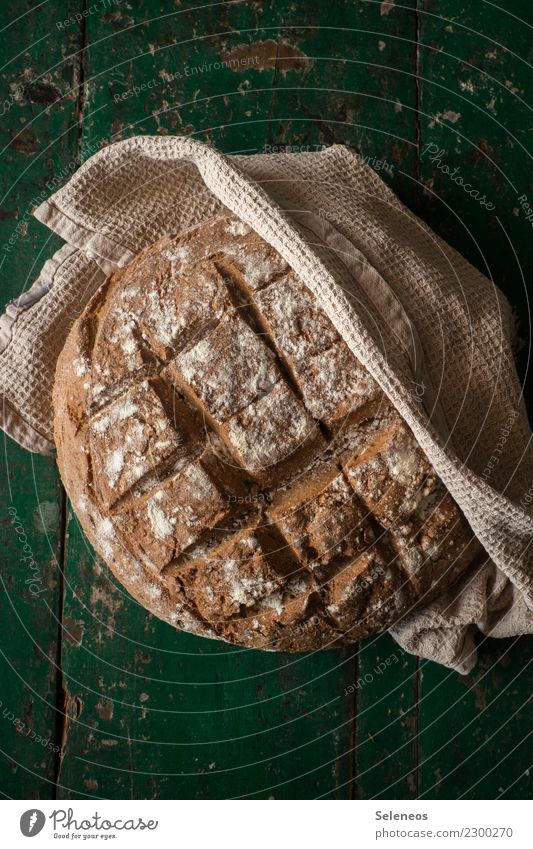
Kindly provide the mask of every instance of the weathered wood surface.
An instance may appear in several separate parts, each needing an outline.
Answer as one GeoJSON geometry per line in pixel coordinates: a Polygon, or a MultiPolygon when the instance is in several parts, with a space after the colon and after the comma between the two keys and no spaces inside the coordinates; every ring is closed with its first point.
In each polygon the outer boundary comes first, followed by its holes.
{"type": "MultiPolygon", "coordinates": [[[[480,642],[480,666],[466,679],[406,654],[386,635],[347,650],[294,656],[243,651],[175,632],[147,614],[115,583],[84,540],[75,517],[65,513],[54,461],[30,456],[6,439],[3,463],[7,486],[2,488],[3,613],[0,789],[10,797],[253,798],[484,798],[529,796],[528,752],[531,639],[480,642]],[[25,532],[46,591],[35,597],[27,590],[28,564],[20,559],[25,532]],[[54,744],[43,748],[35,734],[54,744]]],[[[310,149],[340,141],[356,147],[409,205],[503,288],[521,318],[520,368],[526,373],[528,320],[526,289],[530,227],[518,198],[529,194],[527,93],[528,3],[514,0],[503,11],[490,4],[405,0],[401,3],[354,0],[224,3],[107,2],[105,10],[85,15],[83,3],[73,0],[27,12],[21,3],[8,4],[1,76],[5,100],[0,126],[4,175],[0,223],[3,243],[21,229],[11,250],[2,249],[2,304],[21,291],[56,245],[42,226],[23,218],[36,194],[71,161],[88,156],[101,145],[139,133],[189,133],[230,153],[282,149],[310,149]],[[480,195],[468,196],[443,167],[458,168],[480,195]]]]}
{"type": "MultiPolygon", "coordinates": [[[[54,794],[58,763],[57,754],[61,704],[60,644],[61,632],[60,615],[64,501],[54,460],[27,453],[1,434],[2,450],[0,477],[0,511],[2,558],[0,597],[0,620],[2,624],[0,708],[0,786],[6,795],[18,798],[51,798],[54,794]]],[[[73,25],[61,41],[54,36],[57,12],[51,3],[25,15],[26,5],[15,2],[4,5],[2,32],[0,128],[2,175],[0,214],[0,248],[1,308],[31,284],[45,259],[62,243],[31,221],[31,209],[50,193],[46,186],[62,170],[77,162],[77,131],[80,29],[73,25]]],[[[76,2],[64,3],[65,16],[74,13],[80,4],[76,2]]]]}

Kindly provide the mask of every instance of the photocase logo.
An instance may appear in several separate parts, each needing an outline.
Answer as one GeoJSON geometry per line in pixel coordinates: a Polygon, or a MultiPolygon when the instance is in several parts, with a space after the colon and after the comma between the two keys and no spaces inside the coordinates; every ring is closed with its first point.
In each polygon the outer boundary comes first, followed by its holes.
{"type": "Polygon", "coordinates": [[[36,809],[30,809],[23,813],[20,819],[20,829],[23,835],[27,837],[32,837],[41,832],[46,820],[44,813],[40,810],[36,809]]]}

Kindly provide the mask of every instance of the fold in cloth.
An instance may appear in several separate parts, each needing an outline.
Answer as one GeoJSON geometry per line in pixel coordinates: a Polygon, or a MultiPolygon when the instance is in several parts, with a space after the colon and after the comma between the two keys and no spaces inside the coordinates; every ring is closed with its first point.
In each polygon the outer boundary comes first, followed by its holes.
{"type": "Polygon", "coordinates": [[[35,211],[36,217],[68,242],[46,265],[32,288],[9,305],[0,323],[0,425],[28,449],[49,454],[53,449],[51,393],[56,360],[70,327],[105,276],[165,233],[177,233],[228,207],[275,247],[311,289],[351,350],[366,367],[410,427],[425,454],[464,513],[489,556],[484,566],[466,573],[460,584],[391,629],[392,636],[408,651],[466,673],[476,664],[475,632],[501,637],[533,632],[533,452],[531,434],[511,352],[512,318],[508,303],[496,287],[411,213],[357,154],[338,144],[316,153],[224,156],[203,143],[179,137],[136,137],[107,147],[89,159],[66,185],[35,211]]]}

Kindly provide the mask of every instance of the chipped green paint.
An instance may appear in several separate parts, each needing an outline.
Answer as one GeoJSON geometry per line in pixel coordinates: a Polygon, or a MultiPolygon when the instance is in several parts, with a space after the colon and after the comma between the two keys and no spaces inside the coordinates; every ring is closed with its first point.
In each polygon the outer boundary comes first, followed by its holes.
{"type": "MultiPolygon", "coordinates": [[[[480,643],[480,668],[466,678],[409,657],[386,635],[342,651],[292,656],[245,651],[175,632],[139,608],[92,553],[72,515],[63,528],[62,497],[53,461],[28,455],[6,439],[8,489],[2,491],[3,591],[5,689],[2,693],[0,787],[14,797],[126,798],[400,798],[530,796],[524,739],[528,732],[528,639],[480,643]],[[22,560],[10,506],[27,536],[38,570],[22,560]],[[56,561],[64,562],[64,587],[56,561]],[[47,744],[62,748],[60,759],[47,744]]],[[[195,135],[228,153],[316,149],[337,141],[355,146],[405,201],[504,289],[525,322],[528,314],[522,279],[530,229],[520,197],[526,193],[528,120],[523,103],[526,82],[527,28],[517,19],[527,17],[526,0],[511,0],[500,13],[492,5],[428,0],[351,0],[206,4],[136,0],[85,16],[80,27],[71,17],[83,9],[81,0],[64,1],[29,13],[13,28],[3,59],[24,50],[40,34],[50,34],[3,70],[3,161],[8,191],[0,209],[2,253],[3,301],[19,293],[59,243],[28,214],[44,189],[47,195],[75,163],[109,143],[139,133],[195,135]],[[451,173],[467,177],[478,195],[468,195],[451,173]]],[[[14,20],[22,10],[10,2],[4,20],[14,20]]]]}
{"type": "MultiPolygon", "coordinates": [[[[62,495],[54,460],[28,454],[7,438],[2,439],[0,510],[2,561],[0,596],[2,686],[0,720],[0,786],[5,794],[17,798],[53,798],[57,765],[58,689],[60,570],[63,532],[61,527],[62,495]]],[[[30,285],[43,262],[61,243],[44,228],[31,221],[31,208],[54,189],[50,182],[58,170],[76,159],[79,58],[75,54],[81,43],[79,28],[74,25],[63,39],[45,37],[29,48],[41,36],[53,33],[57,17],[56,4],[48,4],[8,25],[24,11],[20,3],[8,2],[3,9],[3,46],[0,77],[2,86],[0,136],[3,180],[0,224],[1,312],[8,300],[15,297],[30,285]]],[[[64,10],[72,15],[79,3],[63,3],[64,10]]]]}
{"type": "Polygon", "coordinates": [[[530,74],[528,60],[531,49],[530,29],[519,20],[531,18],[530,4],[522,0],[506,3],[500,14],[492,13],[486,4],[464,4],[451,0],[436,3],[425,0],[421,5],[419,30],[421,44],[419,48],[421,113],[420,122],[420,175],[424,190],[421,195],[421,214],[425,220],[505,292],[520,318],[518,355],[521,375],[526,378],[525,397],[530,404],[533,394],[531,368],[526,376],[529,353],[525,341],[528,337],[529,306],[526,284],[532,273],[531,252],[526,249],[531,242],[531,226],[520,203],[520,196],[532,198],[531,165],[531,128],[530,111],[526,104],[530,74]],[[471,187],[469,195],[450,175],[458,168],[457,174],[471,187]],[[479,202],[485,196],[494,209],[479,202]]]}

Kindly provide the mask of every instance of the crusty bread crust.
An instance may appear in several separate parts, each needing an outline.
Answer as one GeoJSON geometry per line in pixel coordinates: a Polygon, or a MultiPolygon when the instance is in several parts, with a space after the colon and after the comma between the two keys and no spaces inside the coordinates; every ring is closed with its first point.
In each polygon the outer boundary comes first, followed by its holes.
{"type": "Polygon", "coordinates": [[[275,250],[229,212],[179,236],[162,238],[105,281],[74,325],[58,361],[53,395],[58,463],[64,485],[87,537],[127,590],[146,608],[178,629],[254,648],[301,651],[348,643],[385,629],[456,580],[482,550],[462,514],[427,461],[404,422],[338,334],[310,292],[275,250]]]}

